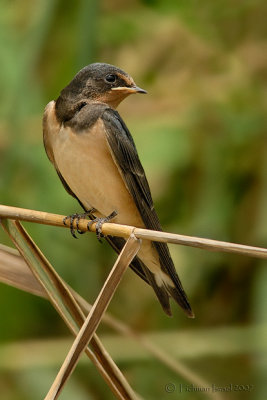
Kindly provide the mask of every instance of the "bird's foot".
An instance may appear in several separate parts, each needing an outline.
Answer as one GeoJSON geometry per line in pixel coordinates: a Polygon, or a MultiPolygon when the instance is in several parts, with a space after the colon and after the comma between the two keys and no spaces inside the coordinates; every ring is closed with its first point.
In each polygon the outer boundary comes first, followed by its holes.
{"type": "Polygon", "coordinates": [[[106,217],[100,218],[96,218],[93,220],[88,222],[87,227],[89,231],[90,229],[92,224],[96,222],[96,236],[100,243],[102,243],[102,242],[101,238],[105,236],[104,235],[102,232],[102,225],[105,223],[110,221],[118,215],[119,214],[115,211],[114,210],[111,214],[106,217]]]}
{"type": "Polygon", "coordinates": [[[95,219],[95,216],[92,214],[97,210],[93,208],[91,208],[91,209],[83,213],[75,213],[71,215],[64,217],[63,222],[64,225],[66,225],[67,218],[68,219],[70,219],[70,231],[72,236],[77,239],[75,232],[76,229],[77,233],[82,234],[86,232],[80,230],[79,227],[79,223],[80,219],[85,219],[87,216],[92,219],[95,219]],[[77,226],[75,227],[74,228],[74,223],[77,226]]]}

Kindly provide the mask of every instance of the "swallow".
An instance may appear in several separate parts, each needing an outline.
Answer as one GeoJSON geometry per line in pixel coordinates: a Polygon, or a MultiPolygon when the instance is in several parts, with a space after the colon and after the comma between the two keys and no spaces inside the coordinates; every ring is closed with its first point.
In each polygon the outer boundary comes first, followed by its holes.
{"type": "MultiPolygon", "coordinates": [[[[129,225],[158,231],[162,230],[153,202],[149,185],[133,139],[124,121],[116,110],[121,101],[131,94],[147,92],[137,86],[132,77],[122,70],[112,65],[103,63],[94,63],[85,67],[78,72],[73,79],[61,92],[56,101],[49,102],[45,109],[43,120],[43,135],[45,150],[67,192],[78,200],[84,211],[90,213],[93,209],[93,218],[104,219],[112,215],[114,223],[129,225]]],[[[170,297],[174,299],[181,307],[189,317],[193,319],[194,315],[174,266],[167,244],[143,240],[140,250],[130,266],[144,281],[151,285],[163,309],[171,317],[170,297]]],[[[106,239],[116,252],[120,252],[125,243],[123,238],[107,236],[106,239]]]]}

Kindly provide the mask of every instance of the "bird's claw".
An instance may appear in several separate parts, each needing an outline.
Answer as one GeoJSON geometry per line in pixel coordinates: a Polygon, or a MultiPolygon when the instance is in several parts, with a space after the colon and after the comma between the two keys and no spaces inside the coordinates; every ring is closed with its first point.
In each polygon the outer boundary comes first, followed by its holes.
{"type": "Polygon", "coordinates": [[[93,213],[97,210],[93,208],[81,214],[77,213],[75,213],[71,215],[64,217],[63,222],[63,223],[66,227],[67,224],[66,223],[67,219],[70,219],[70,231],[72,236],[76,239],[78,239],[75,233],[75,229],[79,234],[84,234],[85,232],[80,230],[79,227],[79,221],[82,219],[87,217],[88,216],[91,218],[95,218],[93,215],[93,213]],[[74,226],[74,221],[76,226],[75,228],[74,226]]]}
{"type": "Polygon", "coordinates": [[[87,227],[89,231],[90,229],[92,224],[96,222],[96,235],[99,242],[102,243],[102,242],[101,238],[105,236],[104,235],[102,232],[102,225],[107,222],[108,222],[117,216],[117,212],[115,211],[114,210],[111,214],[106,217],[99,218],[95,218],[94,220],[88,222],[87,227]]]}

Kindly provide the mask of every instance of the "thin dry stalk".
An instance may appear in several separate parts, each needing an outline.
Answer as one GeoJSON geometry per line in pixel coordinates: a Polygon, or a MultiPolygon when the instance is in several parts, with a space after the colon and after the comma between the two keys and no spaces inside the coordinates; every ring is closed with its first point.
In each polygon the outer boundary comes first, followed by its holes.
{"type": "MultiPolygon", "coordinates": [[[[103,234],[117,236],[128,238],[134,230],[136,237],[142,239],[180,244],[193,247],[196,247],[212,251],[220,251],[246,255],[261,258],[267,258],[267,249],[225,242],[218,241],[163,232],[154,231],[136,228],[129,226],[107,223],[103,225],[103,234]]],[[[51,214],[32,210],[28,210],[0,205],[0,217],[8,217],[12,219],[19,219],[27,221],[51,225],[65,227],[63,223],[64,216],[55,214],[51,214]]],[[[179,363],[167,354],[151,344],[136,335],[132,331],[131,335],[136,337],[140,342],[145,347],[166,365],[183,376],[187,379],[194,382],[203,387],[207,386],[206,382],[179,363]]],[[[79,227],[81,231],[87,231],[87,220],[80,220],[79,227]]],[[[91,231],[95,231],[95,223],[91,227],[91,231]]],[[[124,333],[128,330],[123,327],[124,333]]],[[[69,226],[69,222],[67,219],[67,226],[69,226]]]]}
{"type": "MultiPolygon", "coordinates": [[[[61,279],[48,261],[24,229],[19,222],[6,220],[1,222],[4,229],[9,235],[12,240],[29,266],[31,271],[43,288],[47,296],[73,334],[76,336],[78,332],[78,327],[81,327],[85,319],[85,317],[66,284],[61,279]],[[38,265],[37,269],[34,265],[38,265]]],[[[125,400],[125,399],[132,400],[136,399],[136,395],[114,362],[95,334],[91,340],[90,344],[94,352],[87,348],[86,353],[98,370],[118,399],[125,400]]]]}
{"type": "Polygon", "coordinates": [[[98,326],[104,313],[114,294],[118,285],[121,280],[124,273],[140,248],[141,242],[132,234],[127,241],[111,271],[95,302],[92,307],[88,315],[67,356],[60,370],[45,399],[46,400],[52,400],[57,399],[60,393],[71,374],[78,362],[82,354],[86,348],[98,326]]]}
{"type": "MultiPolygon", "coordinates": [[[[176,359],[146,337],[134,331],[128,326],[121,321],[106,313],[102,317],[102,322],[105,323],[117,332],[124,336],[132,338],[134,340],[163,364],[178,375],[183,377],[187,381],[192,383],[198,387],[211,387],[210,383],[206,381],[200,376],[193,371],[180,361],[176,359]]],[[[48,298],[47,294],[39,283],[35,278],[26,263],[16,250],[0,244],[0,281],[23,290],[43,297],[48,298]]],[[[69,288],[83,310],[88,314],[93,307],[87,302],[76,292],[73,289],[69,288]]],[[[222,398],[219,393],[207,393],[209,397],[218,400],[222,398]]]]}
{"type": "MultiPolygon", "coordinates": [[[[232,253],[260,258],[267,259],[267,249],[263,248],[232,243],[196,237],[156,231],[138,228],[135,228],[131,226],[109,223],[105,223],[102,228],[103,234],[128,238],[134,229],[136,238],[162,242],[166,242],[171,243],[194,247],[216,252],[223,252],[232,253]]],[[[32,210],[0,205],[0,217],[18,220],[22,220],[32,222],[62,227],[66,227],[63,223],[63,220],[65,216],[32,210]]],[[[84,220],[80,220],[79,225],[79,229],[84,232],[88,230],[87,225],[88,221],[84,220]]],[[[95,232],[96,224],[92,224],[90,230],[95,232]]],[[[68,228],[70,224],[70,221],[69,220],[65,221],[68,228]]]]}
{"type": "Polygon", "coordinates": [[[6,246],[0,244],[0,281],[8,285],[15,287],[19,289],[38,296],[43,296],[47,297],[46,293],[42,287],[32,273],[25,261],[16,250],[6,246]]]}

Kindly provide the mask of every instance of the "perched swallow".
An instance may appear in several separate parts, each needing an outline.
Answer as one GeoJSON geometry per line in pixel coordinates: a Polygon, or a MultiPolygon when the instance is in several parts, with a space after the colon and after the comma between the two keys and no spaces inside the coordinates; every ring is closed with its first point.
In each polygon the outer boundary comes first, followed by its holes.
{"type": "MultiPolygon", "coordinates": [[[[138,87],[129,75],[117,67],[102,63],[96,63],[84,67],[62,91],[57,100],[49,102],[44,113],[43,124],[44,144],[48,157],[53,164],[67,192],[76,198],[85,211],[94,209],[94,218],[105,218],[115,211],[114,223],[124,224],[158,231],[162,230],[159,220],[154,207],[149,186],[132,137],[126,125],[116,110],[119,103],[129,95],[135,93],[146,93],[146,91],[138,87]]],[[[154,242],[143,240],[142,245],[137,255],[131,264],[131,268],[154,289],[163,309],[168,315],[172,315],[169,300],[170,296],[179,304],[189,317],[194,317],[193,313],[176,271],[166,243],[154,242]]],[[[107,236],[106,239],[116,252],[120,252],[125,242],[122,238],[107,236]]]]}

